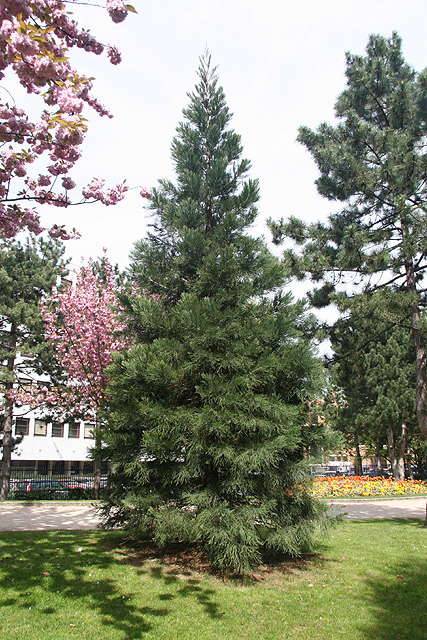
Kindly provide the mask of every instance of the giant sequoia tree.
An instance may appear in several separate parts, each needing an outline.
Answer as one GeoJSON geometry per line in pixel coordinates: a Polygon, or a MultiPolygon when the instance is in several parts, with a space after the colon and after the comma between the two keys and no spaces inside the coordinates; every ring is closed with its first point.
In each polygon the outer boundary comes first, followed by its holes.
{"type": "Polygon", "coordinates": [[[323,284],[313,300],[326,305],[337,284],[356,282],[366,295],[386,286],[401,298],[400,319],[405,312],[412,332],[416,353],[416,407],[420,431],[427,441],[426,370],[426,354],[422,328],[422,310],[425,304],[425,275],[427,264],[427,227],[426,223],[427,173],[426,137],[427,129],[427,69],[417,74],[404,60],[399,36],[394,33],[390,39],[375,35],[370,37],[365,57],[347,54],[347,87],[338,98],[336,105],[337,125],[321,124],[315,132],[302,126],[298,138],[312,154],[319,168],[320,176],[316,182],[319,193],[329,199],[346,203],[340,212],[330,216],[328,222],[305,225],[297,219],[271,224],[276,240],[287,236],[303,247],[303,252],[285,251],[286,260],[300,278],[309,273],[314,280],[323,284]]]}
{"type": "Polygon", "coordinates": [[[319,365],[304,334],[306,319],[303,308],[278,291],[284,281],[284,267],[268,251],[263,241],[246,234],[257,213],[258,182],[245,178],[251,164],[242,158],[241,138],[228,126],[231,117],[208,55],[200,61],[199,80],[171,148],[177,175],[176,183],[162,181],[152,195],[153,231],[135,246],[131,271],[136,290],[146,293],[128,298],[129,320],[137,343],[129,352],[116,356],[110,371],[111,408],[107,438],[114,470],[111,502],[105,506],[110,523],[121,523],[138,535],[149,535],[159,544],[182,541],[200,543],[216,567],[244,572],[260,561],[265,551],[298,554],[311,544],[318,507],[303,488],[304,449],[318,438],[318,428],[306,425],[305,406],[319,382],[319,365]]]}

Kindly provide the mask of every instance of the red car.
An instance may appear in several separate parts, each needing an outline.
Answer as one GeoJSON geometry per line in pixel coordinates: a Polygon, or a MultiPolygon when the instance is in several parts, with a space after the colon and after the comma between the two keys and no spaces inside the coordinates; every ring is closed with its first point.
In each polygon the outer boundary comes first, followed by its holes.
{"type": "Polygon", "coordinates": [[[52,493],[56,495],[68,496],[68,486],[64,482],[53,479],[31,479],[18,482],[14,487],[14,491],[21,492],[35,492],[52,493]]]}

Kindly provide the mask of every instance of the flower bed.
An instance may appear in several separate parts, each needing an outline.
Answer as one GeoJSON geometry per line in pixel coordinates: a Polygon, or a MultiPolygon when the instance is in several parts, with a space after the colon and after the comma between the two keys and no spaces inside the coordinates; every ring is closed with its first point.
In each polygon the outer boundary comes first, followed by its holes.
{"type": "Polygon", "coordinates": [[[320,477],[313,480],[311,492],[315,497],[326,498],[378,497],[416,495],[422,495],[427,494],[427,482],[418,480],[395,480],[391,478],[376,477],[344,476],[339,476],[335,477],[320,477]]]}

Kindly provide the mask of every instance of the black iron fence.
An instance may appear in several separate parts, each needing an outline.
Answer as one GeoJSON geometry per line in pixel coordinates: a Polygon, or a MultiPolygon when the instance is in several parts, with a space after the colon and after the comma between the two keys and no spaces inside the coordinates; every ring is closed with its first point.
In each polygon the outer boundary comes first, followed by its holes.
{"type": "MultiPolygon", "coordinates": [[[[55,499],[63,500],[64,499],[89,499],[93,498],[95,479],[94,475],[68,475],[62,474],[42,475],[34,472],[26,473],[21,469],[12,471],[10,486],[9,499],[22,500],[55,499]]],[[[100,489],[101,495],[104,495],[108,489],[108,475],[102,475],[100,481],[100,489]]]]}
{"type": "MultiPolygon", "coordinates": [[[[351,476],[355,475],[355,466],[348,463],[323,465],[318,464],[314,465],[310,465],[310,476],[320,477],[337,476],[351,476]]],[[[376,476],[391,477],[391,470],[387,468],[382,468],[372,464],[364,464],[362,467],[362,475],[372,477],[376,476]]]]}

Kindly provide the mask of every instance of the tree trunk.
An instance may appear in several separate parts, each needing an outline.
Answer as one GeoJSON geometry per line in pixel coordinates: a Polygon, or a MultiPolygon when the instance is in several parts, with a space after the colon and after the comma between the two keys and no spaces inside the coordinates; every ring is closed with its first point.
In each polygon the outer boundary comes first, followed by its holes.
{"type": "Polygon", "coordinates": [[[406,462],[405,468],[406,468],[407,475],[409,479],[414,480],[413,466],[412,463],[412,457],[411,453],[408,452],[405,458],[406,462]]]}
{"type": "Polygon", "coordinates": [[[13,401],[10,400],[8,394],[13,388],[13,376],[15,364],[17,339],[15,325],[12,323],[9,339],[10,356],[7,360],[6,367],[6,372],[7,378],[4,384],[5,396],[5,402],[3,426],[2,458],[1,465],[0,488],[0,501],[6,500],[10,490],[11,464],[11,456],[14,443],[12,435],[13,419],[13,401]]]}
{"type": "Polygon", "coordinates": [[[94,484],[93,495],[94,499],[98,500],[100,493],[101,466],[102,458],[102,446],[100,430],[98,420],[96,417],[95,428],[95,438],[94,461],[94,484]]]}
{"type": "Polygon", "coordinates": [[[363,468],[359,442],[358,435],[356,432],[355,437],[355,447],[356,451],[355,466],[355,475],[358,476],[362,476],[363,474],[363,468]]]}
{"type": "Polygon", "coordinates": [[[381,469],[381,463],[380,459],[381,455],[381,436],[382,435],[378,434],[376,440],[375,456],[376,466],[376,471],[377,475],[378,475],[381,469]]]}
{"type": "Polygon", "coordinates": [[[401,434],[399,444],[398,456],[396,462],[396,479],[401,480],[405,479],[405,456],[407,436],[407,427],[405,422],[402,422],[401,430],[401,434]]]}
{"type": "Polygon", "coordinates": [[[3,427],[3,438],[0,485],[0,501],[3,501],[7,499],[10,489],[11,465],[11,455],[13,447],[12,429],[13,421],[13,404],[10,400],[6,399],[5,403],[3,427]]]}
{"type": "Polygon", "coordinates": [[[392,428],[389,425],[387,428],[387,442],[389,457],[391,465],[392,473],[394,479],[398,479],[397,475],[397,464],[395,452],[395,447],[394,436],[392,428]]]}
{"type": "MultiPolygon", "coordinates": [[[[426,351],[424,339],[421,330],[421,325],[420,310],[417,303],[411,309],[411,328],[414,340],[416,355],[416,409],[419,428],[425,440],[427,441],[427,416],[426,412],[427,408],[426,399],[427,386],[426,355],[426,351]]],[[[405,265],[407,286],[409,292],[419,297],[420,295],[417,290],[414,266],[412,261],[408,259],[405,265]]],[[[403,236],[405,239],[406,233],[405,228],[403,231],[403,236]]]]}
{"type": "Polygon", "coordinates": [[[420,312],[418,306],[412,309],[411,317],[412,323],[412,330],[416,353],[416,408],[419,427],[424,438],[427,442],[426,391],[427,387],[426,364],[426,351],[423,337],[420,328],[420,312]]]}

